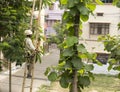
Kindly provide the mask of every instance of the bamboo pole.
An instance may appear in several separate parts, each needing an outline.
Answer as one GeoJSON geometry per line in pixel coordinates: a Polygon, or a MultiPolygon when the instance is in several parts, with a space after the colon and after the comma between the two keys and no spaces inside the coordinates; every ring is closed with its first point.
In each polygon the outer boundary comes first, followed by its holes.
{"type": "MultiPolygon", "coordinates": [[[[35,58],[34,58],[32,70],[32,75],[30,88],[30,92],[32,92],[33,84],[34,72],[35,60],[35,58]]],[[[38,19],[38,28],[40,26],[40,22],[41,20],[40,21],[41,8],[42,4],[42,0],[40,0],[39,4],[39,8],[38,19]]],[[[37,50],[39,45],[41,44],[39,43],[41,42],[37,41],[39,33],[37,28],[36,33],[36,46],[37,50]]],[[[35,53],[35,55],[36,55],[36,54],[35,53]]]]}
{"type": "Polygon", "coordinates": [[[34,72],[35,60],[35,56],[33,61],[32,68],[32,75],[30,87],[30,92],[32,92],[33,88],[33,82],[34,76],[34,72]]]}
{"type": "MultiPolygon", "coordinates": [[[[30,25],[30,29],[32,29],[33,20],[33,16],[35,5],[36,0],[33,0],[33,4],[31,14],[30,25]]],[[[25,64],[24,77],[22,87],[22,92],[24,92],[25,83],[26,79],[26,73],[27,69],[26,71],[27,65],[28,64],[25,64]]],[[[31,90],[31,92],[32,92],[32,91],[31,90]]]]}
{"type": "Polygon", "coordinates": [[[32,9],[30,22],[30,29],[32,29],[33,20],[33,16],[35,5],[36,0],[33,0],[33,4],[32,9]]]}

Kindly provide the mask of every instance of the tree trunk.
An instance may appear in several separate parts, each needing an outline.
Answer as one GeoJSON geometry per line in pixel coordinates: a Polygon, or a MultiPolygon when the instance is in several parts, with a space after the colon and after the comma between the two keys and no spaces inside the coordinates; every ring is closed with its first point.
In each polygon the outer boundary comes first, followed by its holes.
{"type": "MultiPolygon", "coordinates": [[[[79,26],[80,18],[80,14],[78,14],[75,16],[74,23],[74,37],[75,35],[78,39],[79,37],[79,26]]],[[[78,88],[77,83],[78,79],[77,78],[77,70],[76,69],[74,70],[73,68],[73,78],[72,87],[71,91],[74,92],[78,92],[78,88]]],[[[77,52],[75,53],[77,57],[78,54],[77,47],[77,44],[80,44],[78,43],[74,45],[74,50],[77,52]]]]}
{"type": "Polygon", "coordinates": [[[9,60],[9,92],[12,92],[11,88],[12,90],[11,86],[12,87],[11,83],[12,79],[11,74],[11,62],[9,60]]]}
{"type": "Polygon", "coordinates": [[[77,81],[78,80],[77,77],[77,70],[74,70],[73,72],[74,76],[72,85],[72,89],[71,92],[78,92],[77,81]]]}

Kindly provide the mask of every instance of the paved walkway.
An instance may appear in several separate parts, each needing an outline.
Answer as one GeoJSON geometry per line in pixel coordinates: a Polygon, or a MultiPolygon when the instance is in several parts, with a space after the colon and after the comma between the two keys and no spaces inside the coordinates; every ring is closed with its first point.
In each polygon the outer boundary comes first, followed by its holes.
{"type": "MultiPolygon", "coordinates": [[[[58,63],[59,55],[59,50],[55,49],[53,49],[49,52],[51,53],[42,57],[42,63],[40,63],[42,64],[36,63],[35,67],[35,71],[34,76],[35,77],[33,85],[33,92],[35,92],[39,89],[40,85],[46,84],[44,85],[49,85],[50,83],[47,79],[47,78],[44,74],[45,71],[48,66],[55,65],[58,63]]],[[[22,68],[16,70],[15,68],[15,72],[13,69],[12,80],[12,92],[21,92],[22,85],[23,79],[24,66],[23,64],[22,68]]],[[[6,72],[1,74],[0,75],[0,92],[9,92],[9,82],[8,73],[6,72]]],[[[25,88],[25,92],[29,92],[30,80],[31,79],[27,79],[26,82],[25,88]]]]}

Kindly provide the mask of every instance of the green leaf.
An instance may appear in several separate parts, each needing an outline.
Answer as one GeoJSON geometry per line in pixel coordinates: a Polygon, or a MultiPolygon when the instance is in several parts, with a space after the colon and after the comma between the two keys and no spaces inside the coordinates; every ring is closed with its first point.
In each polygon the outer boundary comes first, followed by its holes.
{"type": "Polygon", "coordinates": [[[77,47],[77,51],[82,53],[86,53],[88,51],[84,48],[86,47],[82,44],[79,44],[77,47]]]}
{"type": "Polygon", "coordinates": [[[120,74],[119,72],[118,77],[120,80],[120,74]]]}
{"type": "Polygon", "coordinates": [[[59,82],[60,82],[61,87],[66,88],[68,87],[69,83],[67,80],[68,80],[68,77],[66,76],[62,76],[59,82]]]}
{"type": "Polygon", "coordinates": [[[80,1],[81,0],[74,0],[74,4],[78,4],[80,1]]]}
{"type": "Polygon", "coordinates": [[[40,53],[36,53],[37,61],[35,62],[39,61],[40,64],[41,62],[41,54],[40,53]]]}
{"type": "Polygon", "coordinates": [[[96,60],[93,61],[95,62],[100,66],[104,65],[100,62],[101,61],[96,60]]]}
{"type": "Polygon", "coordinates": [[[69,69],[72,68],[72,63],[68,61],[67,61],[64,67],[64,68],[68,68],[66,69],[70,68],[69,69]]]}
{"type": "Polygon", "coordinates": [[[74,5],[73,1],[74,3],[74,0],[68,0],[67,4],[69,8],[73,7],[74,5]]]}
{"type": "Polygon", "coordinates": [[[100,0],[95,0],[96,3],[100,5],[103,5],[103,2],[100,0]]]}
{"type": "Polygon", "coordinates": [[[79,12],[75,9],[77,8],[73,8],[69,11],[71,11],[70,13],[73,17],[79,12]]]}
{"type": "Polygon", "coordinates": [[[63,4],[67,4],[68,0],[60,0],[60,3],[63,4]]]}
{"type": "Polygon", "coordinates": [[[85,15],[89,16],[89,12],[91,12],[87,9],[89,8],[86,8],[86,7],[82,5],[83,6],[78,5],[77,7],[78,9],[81,14],[81,15],[85,15]]]}
{"type": "Polygon", "coordinates": [[[48,79],[51,81],[56,81],[57,77],[57,73],[56,72],[52,72],[48,75],[48,79]]]}
{"type": "Polygon", "coordinates": [[[50,71],[50,67],[47,67],[45,72],[43,73],[47,76],[48,75],[50,71]]]}
{"type": "Polygon", "coordinates": [[[120,8],[120,2],[119,0],[116,4],[117,7],[120,8]]]}
{"type": "Polygon", "coordinates": [[[72,61],[71,61],[73,65],[76,69],[81,69],[83,67],[83,63],[81,59],[82,58],[74,57],[73,57],[72,61]]]}
{"type": "MultiPolygon", "coordinates": [[[[73,23],[68,23],[67,22],[66,27],[68,30],[72,25],[73,27],[73,23]]],[[[74,14],[74,13],[73,12],[73,14],[74,14]]]]}
{"type": "Polygon", "coordinates": [[[61,87],[66,88],[67,88],[69,84],[63,76],[60,80],[60,83],[61,87]]]}
{"type": "Polygon", "coordinates": [[[83,59],[83,58],[87,58],[87,55],[85,54],[78,53],[78,56],[83,59]]]}
{"type": "Polygon", "coordinates": [[[70,48],[68,48],[63,51],[63,56],[72,56],[74,53],[72,49],[70,48]]]}
{"type": "Polygon", "coordinates": [[[73,46],[74,44],[78,42],[78,38],[74,36],[70,36],[72,37],[67,37],[66,40],[66,46],[69,47],[73,46]]]}
{"type": "Polygon", "coordinates": [[[88,72],[89,77],[93,78],[91,79],[94,80],[95,79],[94,74],[92,72],[88,72]]]}
{"type": "Polygon", "coordinates": [[[89,19],[89,16],[87,15],[80,15],[81,20],[85,22],[89,19]]]}
{"type": "Polygon", "coordinates": [[[116,66],[112,69],[120,71],[120,66],[116,66]]]}
{"type": "Polygon", "coordinates": [[[120,55],[120,49],[118,49],[117,48],[116,55],[120,55]]]}
{"type": "Polygon", "coordinates": [[[88,6],[87,7],[92,11],[94,11],[96,8],[96,4],[90,3],[86,5],[88,6]]]}
{"type": "Polygon", "coordinates": [[[116,60],[112,58],[110,59],[108,59],[108,63],[113,64],[117,63],[116,62],[116,60]]]}
{"type": "Polygon", "coordinates": [[[10,43],[4,42],[3,43],[1,46],[4,47],[8,47],[6,48],[12,47],[8,44],[10,43]]]}
{"type": "Polygon", "coordinates": [[[92,71],[94,68],[93,64],[85,64],[85,70],[88,71],[92,71]]]}
{"type": "Polygon", "coordinates": [[[108,67],[108,71],[110,71],[111,70],[113,65],[111,63],[108,67]]]}
{"type": "Polygon", "coordinates": [[[85,86],[91,85],[90,84],[90,78],[87,76],[79,76],[78,81],[79,84],[85,86]]]}

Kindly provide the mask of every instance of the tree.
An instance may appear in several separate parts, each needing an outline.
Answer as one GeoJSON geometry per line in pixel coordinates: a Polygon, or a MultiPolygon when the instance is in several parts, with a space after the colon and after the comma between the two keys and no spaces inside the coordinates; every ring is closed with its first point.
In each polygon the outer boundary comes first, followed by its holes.
{"type": "Polygon", "coordinates": [[[26,27],[27,29],[28,25],[27,23],[28,19],[27,12],[29,11],[30,7],[30,3],[28,1],[24,0],[19,1],[17,0],[0,0],[0,17],[1,15],[0,20],[0,38],[2,37],[3,39],[0,44],[0,47],[4,55],[4,57],[9,63],[9,92],[11,92],[11,62],[17,62],[15,63],[21,65],[24,61],[24,43],[23,45],[24,40],[24,36],[23,34],[26,27]]]}
{"type": "Polygon", "coordinates": [[[81,35],[82,31],[82,22],[84,22],[88,20],[89,19],[89,15],[94,11],[96,7],[96,2],[97,4],[101,4],[103,3],[99,0],[59,0],[62,8],[65,8],[65,11],[62,18],[62,23],[65,27],[65,30],[67,30],[67,35],[63,42],[62,41],[61,47],[63,50],[62,54],[61,52],[59,63],[58,66],[50,68],[51,67],[47,68],[47,69],[45,73],[50,81],[54,81],[58,79],[60,83],[60,85],[64,88],[68,88],[69,86],[69,92],[81,92],[83,88],[89,85],[90,83],[90,77],[94,78],[93,77],[93,75],[90,71],[93,69],[93,65],[84,63],[83,60],[85,58],[89,59],[90,60],[98,62],[96,59],[96,54],[92,53],[89,53],[86,49],[84,45],[85,44],[79,43],[79,36],[81,35]]]}
{"type": "Polygon", "coordinates": [[[0,2],[0,17],[1,15],[0,20],[0,37],[4,38],[3,39],[2,43],[0,45],[2,48],[3,54],[4,52],[4,57],[8,60],[12,62],[16,61],[18,65],[19,64],[21,64],[24,60],[24,56],[23,58],[24,52],[23,46],[24,38],[24,34],[23,36],[24,30],[28,27],[27,20],[28,22],[28,17],[26,12],[28,12],[30,8],[29,3],[29,2],[24,0],[20,1],[10,0],[6,1],[8,0],[3,0],[1,1],[0,2]]]}

